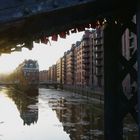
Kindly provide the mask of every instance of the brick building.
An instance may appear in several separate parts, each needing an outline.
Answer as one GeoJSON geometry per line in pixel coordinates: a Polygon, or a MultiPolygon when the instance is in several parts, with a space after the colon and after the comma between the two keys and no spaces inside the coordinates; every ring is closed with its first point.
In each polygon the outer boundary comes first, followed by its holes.
{"type": "Polygon", "coordinates": [[[17,74],[18,78],[18,80],[27,82],[29,84],[38,84],[39,80],[39,66],[37,61],[35,60],[28,59],[30,60],[26,60],[19,65],[16,69],[17,74]]]}
{"type": "Polygon", "coordinates": [[[65,84],[66,82],[66,53],[64,53],[64,56],[62,58],[62,84],[65,84]]]}
{"type": "Polygon", "coordinates": [[[44,82],[48,81],[48,71],[47,70],[43,70],[39,72],[39,80],[40,82],[44,82]]]}
{"type": "MultiPolygon", "coordinates": [[[[104,88],[104,37],[103,30],[104,32],[104,27],[99,25],[96,29],[97,30],[86,30],[83,35],[81,41],[78,41],[74,44],[72,44],[71,49],[64,53],[64,56],[57,61],[56,66],[56,71],[54,78],[57,74],[57,82],[61,83],[65,85],[77,87],[87,87],[96,91],[100,90],[101,92],[104,88]]],[[[130,59],[132,55],[133,55],[135,51],[137,46],[136,43],[136,36],[131,32],[127,29],[126,30],[122,37],[122,54],[126,59],[130,59]]],[[[131,79],[129,74],[128,74],[123,82],[123,87],[125,92],[128,92],[134,86],[136,86],[136,84],[132,78],[131,79]]],[[[56,81],[52,79],[52,67],[50,67],[47,74],[48,74],[48,80],[52,81],[56,81]]],[[[136,68],[136,63],[135,66],[136,68]]]]}
{"type": "Polygon", "coordinates": [[[89,54],[89,32],[87,31],[85,31],[85,34],[83,36],[79,46],[77,48],[77,60],[76,75],[77,79],[76,81],[76,85],[81,87],[89,84],[87,84],[88,80],[88,69],[89,57],[88,52],[89,54]]]}
{"type": "Polygon", "coordinates": [[[93,72],[94,70],[93,74],[94,78],[93,77],[94,81],[94,87],[97,91],[99,88],[99,90],[101,89],[102,90],[104,86],[104,66],[103,68],[104,64],[104,51],[103,46],[104,48],[103,39],[103,27],[99,26],[98,26],[95,31],[93,35],[93,47],[94,45],[93,51],[94,55],[93,53],[93,63],[94,67],[93,72]]]}
{"type": "Polygon", "coordinates": [[[57,81],[57,67],[55,63],[53,66],[52,64],[52,79],[53,83],[56,83],[57,81]]]}
{"type": "Polygon", "coordinates": [[[62,58],[61,58],[56,62],[57,76],[57,83],[62,83],[62,58]]]}
{"type": "Polygon", "coordinates": [[[86,30],[79,44],[76,48],[76,55],[77,53],[76,58],[76,85],[79,87],[92,87],[93,85],[93,48],[92,37],[93,31],[86,30]]]}
{"type": "Polygon", "coordinates": [[[22,90],[26,91],[32,89],[30,90],[37,89],[38,89],[39,79],[39,66],[37,61],[35,60],[34,60],[28,59],[30,60],[25,60],[20,64],[18,66],[11,74],[10,76],[10,80],[16,84],[18,89],[19,87],[22,90]]]}
{"type": "Polygon", "coordinates": [[[65,84],[68,85],[74,85],[74,48],[76,48],[72,45],[71,49],[66,52],[66,68],[65,66],[66,70],[65,73],[66,71],[66,79],[65,84]]]}
{"type": "Polygon", "coordinates": [[[51,65],[53,66],[49,67],[47,74],[48,82],[52,83],[56,83],[57,81],[57,72],[56,65],[51,65]]]}

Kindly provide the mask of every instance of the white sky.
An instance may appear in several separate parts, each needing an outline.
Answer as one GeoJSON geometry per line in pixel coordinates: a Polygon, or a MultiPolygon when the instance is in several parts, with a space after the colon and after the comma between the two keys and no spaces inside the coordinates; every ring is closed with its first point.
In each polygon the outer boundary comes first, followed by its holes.
{"type": "Polygon", "coordinates": [[[51,66],[56,63],[56,62],[59,58],[63,56],[64,52],[70,49],[71,48],[71,44],[76,43],[76,41],[80,41],[83,34],[83,32],[79,32],[81,33],[71,34],[71,35],[66,37],[66,39],[63,39],[59,38],[57,42],[55,41],[51,41],[51,39],[50,38],[51,45],[48,43],[47,45],[41,44],[34,44],[34,48],[31,50],[29,50],[25,48],[22,49],[22,52],[14,52],[10,54],[2,54],[0,57],[0,73],[5,73],[13,71],[16,67],[26,59],[30,59],[37,60],[39,64],[39,69],[42,70],[46,70],[51,66]]]}

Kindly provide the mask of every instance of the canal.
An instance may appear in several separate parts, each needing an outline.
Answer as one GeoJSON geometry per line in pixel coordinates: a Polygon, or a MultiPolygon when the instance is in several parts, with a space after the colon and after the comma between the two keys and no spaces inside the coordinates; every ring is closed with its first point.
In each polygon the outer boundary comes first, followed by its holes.
{"type": "MultiPolygon", "coordinates": [[[[64,91],[50,89],[40,88],[37,94],[33,95],[28,95],[21,93],[23,92],[18,92],[13,89],[5,87],[0,87],[0,140],[103,140],[104,127],[103,124],[103,103],[97,100],[84,97],[77,94],[64,91]]],[[[138,138],[137,128],[132,118],[128,115],[125,120],[124,127],[124,140],[137,140],[138,138]]]]}

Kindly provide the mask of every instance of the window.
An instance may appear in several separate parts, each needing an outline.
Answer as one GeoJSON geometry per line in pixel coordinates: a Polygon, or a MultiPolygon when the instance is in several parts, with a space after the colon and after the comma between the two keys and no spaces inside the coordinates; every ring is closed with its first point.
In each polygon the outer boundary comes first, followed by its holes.
{"type": "Polygon", "coordinates": [[[31,62],[29,65],[30,68],[33,68],[33,64],[31,62]]]}

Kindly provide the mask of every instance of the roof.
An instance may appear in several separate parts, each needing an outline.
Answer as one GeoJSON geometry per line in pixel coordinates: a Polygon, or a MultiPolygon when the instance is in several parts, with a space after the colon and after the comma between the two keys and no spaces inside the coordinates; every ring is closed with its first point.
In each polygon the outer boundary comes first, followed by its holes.
{"type": "Polygon", "coordinates": [[[1,0],[0,3],[0,53],[9,53],[13,51],[20,51],[22,47],[26,47],[32,50],[33,41],[37,41],[41,40],[42,42],[47,43],[48,41],[48,36],[52,36],[52,40],[57,40],[58,33],[61,37],[65,38],[69,31],[74,32],[84,30],[85,27],[89,27],[93,24],[98,20],[102,20],[105,18],[113,18],[115,21],[117,18],[125,20],[127,18],[131,17],[136,11],[136,0],[131,1],[125,0],[110,0],[46,0],[48,1],[40,0],[20,0],[22,1],[16,0],[1,0]],[[73,29],[73,31],[70,30],[73,29]]]}

